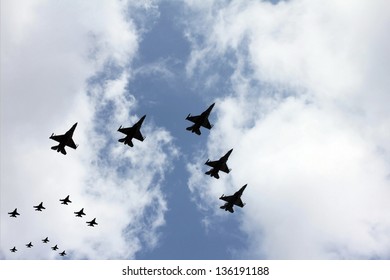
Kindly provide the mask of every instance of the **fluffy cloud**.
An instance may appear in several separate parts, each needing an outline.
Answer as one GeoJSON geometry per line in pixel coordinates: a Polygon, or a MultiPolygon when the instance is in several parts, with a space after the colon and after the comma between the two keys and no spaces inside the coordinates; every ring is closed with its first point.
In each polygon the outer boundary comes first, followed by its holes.
{"type": "Polygon", "coordinates": [[[234,214],[240,215],[242,231],[249,236],[248,247],[237,255],[246,258],[294,259],[390,258],[390,223],[388,217],[390,212],[389,153],[390,133],[388,129],[390,114],[388,109],[390,85],[384,76],[388,75],[390,58],[387,50],[390,42],[387,30],[390,25],[388,13],[390,5],[385,1],[298,1],[282,1],[275,5],[267,2],[247,1],[216,2],[205,5],[198,1],[188,1],[188,8],[192,13],[188,25],[187,35],[192,45],[192,55],[186,67],[190,76],[200,77],[216,63],[224,62],[227,68],[233,69],[227,84],[232,94],[217,99],[216,113],[218,119],[208,141],[208,155],[217,158],[233,146],[234,151],[229,161],[233,171],[219,182],[208,183],[194,166],[201,164],[200,160],[188,166],[192,176],[189,181],[190,188],[196,195],[206,198],[203,209],[217,209],[210,212],[220,217],[217,199],[221,193],[231,193],[248,182],[243,198],[248,206],[234,214]]]}
{"type": "Polygon", "coordinates": [[[49,1],[7,1],[1,4],[1,90],[2,94],[1,111],[1,249],[0,254],[2,258],[43,259],[58,258],[58,254],[39,240],[48,236],[52,246],[57,243],[61,251],[65,249],[70,258],[114,259],[119,258],[133,258],[141,248],[155,246],[158,241],[158,229],[165,223],[164,216],[167,206],[161,187],[165,173],[170,171],[172,156],[178,155],[168,131],[144,122],[143,133],[147,138],[143,143],[137,142],[133,149],[116,142],[120,136],[116,129],[121,125],[130,126],[140,117],[135,115],[137,103],[133,95],[127,91],[126,86],[131,77],[131,62],[136,54],[141,34],[132,20],[128,18],[129,10],[150,16],[148,9],[156,9],[151,0],[140,6],[138,2],[109,1],[60,3],[49,1]],[[55,143],[48,139],[51,133],[62,134],[75,122],[79,122],[73,138],[79,146],[78,150],[67,149],[68,153],[65,157],[49,149],[55,143]],[[16,208],[22,214],[16,219],[10,219],[6,213],[16,208]],[[73,202],[67,206],[61,205],[58,200],[69,194],[73,202]],[[40,213],[33,211],[32,206],[42,202],[47,209],[40,213]],[[95,217],[99,224],[96,228],[87,227],[85,222],[95,217]],[[75,218],[73,212],[84,208],[87,216],[83,218],[75,218]],[[20,250],[17,254],[11,254],[8,249],[15,246],[20,250]],[[28,250],[23,245],[31,241],[35,246],[28,250]]]}

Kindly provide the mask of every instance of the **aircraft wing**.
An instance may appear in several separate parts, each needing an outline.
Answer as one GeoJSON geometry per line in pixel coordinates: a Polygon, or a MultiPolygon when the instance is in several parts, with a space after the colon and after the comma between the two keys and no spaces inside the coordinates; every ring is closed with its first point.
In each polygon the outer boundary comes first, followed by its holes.
{"type": "Polygon", "coordinates": [[[63,142],[65,138],[65,135],[54,135],[49,138],[58,142],[63,142]]]}
{"type": "Polygon", "coordinates": [[[199,120],[200,116],[199,115],[197,116],[190,116],[186,118],[188,120],[194,123],[197,123],[199,120]]]}
{"type": "Polygon", "coordinates": [[[226,201],[226,202],[230,202],[232,200],[233,196],[224,196],[220,197],[220,199],[226,201]]]}
{"type": "Polygon", "coordinates": [[[235,205],[239,207],[243,207],[244,205],[241,199],[242,198],[238,198],[234,203],[235,205]]]}
{"type": "Polygon", "coordinates": [[[133,127],[129,127],[125,128],[119,128],[118,131],[127,135],[131,134],[131,133],[133,129],[133,127]]]}
{"type": "Polygon", "coordinates": [[[222,171],[226,173],[229,173],[230,171],[226,163],[224,164],[220,167],[220,171],[222,171]]]}
{"type": "Polygon", "coordinates": [[[217,166],[218,162],[219,161],[209,161],[205,163],[207,165],[214,168],[217,166]]]}
{"type": "Polygon", "coordinates": [[[70,139],[69,140],[66,144],[68,146],[74,149],[78,148],[77,147],[77,146],[74,142],[72,138],[70,139]]]}
{"type": "Polygon", "coordinates": [[[204,121],[205,122],[201,125],[204,127],[208,129],[211,129],[212,127],[207,117],[204,121]]]}
{"type": "Polygon", "coordinates": [[[140,141],[143,141],[145,139],[139,130],[135,133],[134,138],[140,141]]]}

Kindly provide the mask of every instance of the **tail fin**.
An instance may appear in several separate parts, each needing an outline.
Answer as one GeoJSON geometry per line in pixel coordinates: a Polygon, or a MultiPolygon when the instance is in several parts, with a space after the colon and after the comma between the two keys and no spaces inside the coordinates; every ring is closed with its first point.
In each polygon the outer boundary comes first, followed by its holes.
{"type": "Polygon", "coordinates": [[[206,172],[205,173],[205,174],[210,175],[210,176],[215,178],[218,179],[220,178],[218,172],[213,172],[213,169],[210,170],[206,172]]]}
{"type": "Polygon", "coordinates": [[[201,135],[200,129],[199,128],[192,131],[195,132],[197,135],[201,135]]]}
{"type": "Polygon", "coordinates": [[[59,151],[64,155],[66,155],[67,154],[64,148],[59,151]]]}

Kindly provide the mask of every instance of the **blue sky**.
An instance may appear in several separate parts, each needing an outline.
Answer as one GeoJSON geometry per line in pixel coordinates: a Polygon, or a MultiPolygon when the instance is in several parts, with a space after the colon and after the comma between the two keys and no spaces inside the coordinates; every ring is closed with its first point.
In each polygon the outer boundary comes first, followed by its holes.
{"type": "Polygon", "coordinates": [[[59,259],[59,255],[38,242],[46,236],[67,252],[70,259],[388,259],[390,255],[390,186],[389,182],[390,154],[388,75],[390,68],[387,2],[379,0],[375,2],[294,0],[290,1],[117,1],[81,2],[25,1],[2,1],[1,18],[1,207],[0,259],[59,259]],[[79,122],[73,139],[80,147],[63,156],[52,151],[51,133],[62,134],[75,122],[79,122]],[[135,141],[133,149],[116,141],[122,136],[116,130],[120,125],[129,126],[146,114],[143,130],[145,142],[135,141]],[[210,117],[214,127],[198,136],[185,130],[190,124],[184,117],[199,114],[215,101],[215,106],[210,117]],[[233,171],[217,180],[205,175],[207,159],[216,160],[234,147],[228,165],[233,171]],[[243,196],[246,206],[232,214],[219,209],[221,194],[232,194],[245,184],[249,184],[243,196]],[[42,201],[48,209],[39,214],[32,212],[32,206],[42,201]],[[68,206],[61,206],[57,200],[69,194],[74,203],[68,206]],[[99,226],[93,228],[85,227],[85,221],[96,217],[99,226]],[[77,220],[72,213],[86,208],[87,217],[77,220]],[[12,219],[6,214],[17,206],[21,217],[12,219]],[[30,240],[36,245],[30,250],[23,248],[30,240]],[[14,246],[20,249],[15,255],[8,250],[14,246]]]}

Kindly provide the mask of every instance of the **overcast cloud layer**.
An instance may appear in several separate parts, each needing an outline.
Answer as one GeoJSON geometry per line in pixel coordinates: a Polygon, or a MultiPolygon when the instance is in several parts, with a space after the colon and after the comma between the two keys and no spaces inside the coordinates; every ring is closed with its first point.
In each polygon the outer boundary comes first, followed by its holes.
{"type": "Polygon", "coordinates": [[[59,254],[48,247],[57,244],[61,251],[65,250],[70,258],[86,258],[99,259],[132,258],[142,248],[152,248],[157,244],[159,227],[165,224],[164,216],[167,206],[160,186],[164,176],[171,168],[172,157],[178,153],[168,132],[145,121],[143,132],[147,139],[134,149],[120,145],[116,140],[122,136],[115,130],[121,125],[130,126],[142,116],[136,116],[137,102],[133,95],[126,90],[127,81],[132,79],[131,63],[137,51],[144,27],[135,25],[130,16],[137,14],[137,20],[142,23],[143,18],[158,16],[152,1],[146,1],[141,4],[137,1],[67,1],[63,3],[54,1],[4,1],[1,10],[1,184],[1,258],[44,259],[57,258],[59,254]],[[49,149],[56,143],[49,139],[50,133],[64,134],[75,122],[79,122],[73,138],[79,146],[77,150],[67,149],[68,154],[64,156],[49,149]],[[21,215],[17,219],[9,218],[6,213],[17,207],[21,215]],[[59,200],[68,194],[73,202],[67,206],[60,205],[59,200]],[[33,211],[33,207],[42,201],[47,209],[41,213],[33,211]],[[83,218],[75,218],[73,212],[84,208],[87,215],[83,218]],[[95,218],[99,225],[94,228],[88,227],[85,222],[95,218]],[[18,254],[11,254],[8,249],[14,246],[20,249],[18,254]],[[24,245],[31,241],[36,245],[28,250],[24,245]],[[48,236],[50,244],[43,244],[40,240],[48,236]]]}
{"type": "Polygon", "coordinates": [[[328,1],[295,0],[280,2],[276,5],[260,1],[187,1],[187,36],[192,45],[192,53],[187,65],[187,75],[210,86],[227,79],[228,92],[218,93],[215,107],[216,121],[208,142],[207,158],[217,159],[230,149],[235,148],[228,162],[233,171],[229,175],[223,174],[219,181],[208,178],[198,169],[204,162],[203,156],[188,166],[191,175],[189,186],[195,195],[205,200],[199,207],[205,210],[207,225],[213,225],[212,220],[233,217],[217,208],[223,203],[217,199],[222,193],[231,194],[244,184],[249,183],[242,199],[248,204],[242,209],[237,209],[234,215],[240,219],[243,232],[248,235],[248,247],[234,256],[242,258],[293,259],[364,259],[390,257],[390,129],[389,91],[390,6],[388,1],[328,1]],[[210,74],[216,64],[223,64],[228,71],[210,74]]]}

